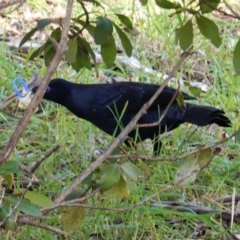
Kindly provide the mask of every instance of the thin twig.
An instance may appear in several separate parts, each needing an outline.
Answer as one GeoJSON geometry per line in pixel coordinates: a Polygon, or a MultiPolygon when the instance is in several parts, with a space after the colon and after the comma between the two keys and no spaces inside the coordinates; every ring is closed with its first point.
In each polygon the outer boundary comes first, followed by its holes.
{"type": "Polygon", "coordinates": [[[34,173],[37,169],[42,163],[45,159],[49,157],[51,154],[59,149],[60,145],[56,145],[54,146],[41,156],[39,160],[34,164],[30,170],[31,173],[34,173]]]}
{"type": "Polygon", "coordinates": [[[67,195],[69,195],[76,187],[79,184],[105,160],[118,145],[128,134],[135,126],[137,122],[140,118],[147,110],[155,100],[162,91],[167,84],[173,77],[175,73],[183,63],[184,61],[189,55],[192,48],[187,52],[184,52],[181,56],[179,61],[178,62],[173,68],[168,77],[159,88],[157,92],[153,95],[149,101],[143,105],[143,106],[140,110],[132,120],[121,132],[104,153],[84,171],[81,175],[76,178],[66,190],[62,192],[60,196],[55,200],[55,203],[59,203],[63,201],[67,195]]]}
{"type": "Polygon", "coordinates": [[[9,219],[16,210],[24,197],[27,192],[32,185],[32,181],[36,180],[34,179],[36,178],[32,178],[29,182],[27,187],[24,191],[22,195],[20,197],[17,203],[16,204],[11,210],[5,218],[0,222],[0,226],[2,226],[7,220],[8,219],[9,219]]]}
{"type": "MultiPolygon", "coordinates": [[[[45,215],[50,212],[63,206],[63,207],[70,204],[81,204],[77,206],[88,206],[88,208],[91,208],[92,206],[85,204],[82,205],[81,202],[87,201],[86,200],[91,198],[97,193],[100,191],[100,188],[98,188],[96,189],[90,194],[84,197],[72,200],[66,201],[67,202],[63,202],[59,204],[55,204],[54,206],[47,208],[42,209],[43,216],[44,215],[45,215]]],[[[102,209],[105,210],[107,209],[102,209]]]]}
{"type": "Polygon", "coordinates": [[[197,174],[207,167],[212,160],[212,157],[208,162],[204,164],[204,166],[198,168],[191,172],[181,179],[180,179],[174,183],[163,188],[159,190],[153,194],[139,202],[129,207],[123,208],[116,208],[104,207],[96,206],[85,204],[76,203],[76,200],[69,201],[60,203],[55,203],[53,207],[42,209],[43,213],[52,211],[53,210],[58,208],[67,207],[74,207],[72,206],[78,207],[94,209],[119,212],[124,212],[133,210],[133,209],[143,205],[147,202],[158,196],[158,195],[175,187],[178,186],[187,179],[191,177],[193,175],[197,174]]]}
{"type": "Polygon", "coordinates": [[[49,67],[40,85],[39,86],[38,91],[35,93],[33,98],[27,110],[24,114],[12,136],[0,157],[0,165],[7,161],[23,132],[27,126],[29,122],[31,117],[42,98],[49,83],[50,79],[52,75],[55,71],[64,53],[66,52],[67,48],[68,31],[69,29],[71,16],[72,12],[73,0],[68,0],[67,5],[66,12],[66,16],[64,20],[64,23],[61,38],[58,49],[52,61],[51,62],[49,67]]]}
{"type": "Polygon", "coordinates": [[[68,235],[67,234],[67,232],[63,231],[60,229],[52,227],[48,225],[43,224],[38,222],[35,222],[31,219],[25,218],[20,218],[16,220],[19,225],[27,225],[36,227],[48,230],[61,235],[64,236],[68,235]]]}

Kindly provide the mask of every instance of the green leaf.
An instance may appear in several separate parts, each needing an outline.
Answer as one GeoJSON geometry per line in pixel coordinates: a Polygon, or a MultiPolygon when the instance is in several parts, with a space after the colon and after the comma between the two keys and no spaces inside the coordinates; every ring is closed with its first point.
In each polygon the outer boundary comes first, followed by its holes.
{"type": "Polygon", "coordinates": [[[36,27],[34,28],[27,33],[22,39],[19,45],[19,48],[31,38],[34,34],[34,33],[38,31],[38,28],[36,27]]]}
{"type": "Polygon", "coordinates": [[[2,175],[2,176],[6,182],[9,188],[12,188],[12,186],[14,182],[14,175],[12,174],[8,174],[6,175],[2,175]]]}
{"type": "Polygon", "coordinates": [[[78,72],[81,69],[85,67],[90,70],[91,70],[91,66],[92,67],[90,59],[88,55],[83,48],[78,48],[78,51],[76,57],[76,61],[73,63],[72,64],[73,69],[78,72]]]}
{"type": "Polygon", "coordinates": [[[129,185],[126,179],[122,176],[121,175],[119,182],[112,187],[111,189],[106,192],[106,194],[115,194],[118,199],[121,199],[129,197],[130,193],[129,185]]]}
{"type": "Polygon", "coordinates": [[[86,215],[86,211],[84,208],[78,207],[68,207],[66,210],[66,212],[62,214],[61,218],[63,230],[69,232],[74,231],[80,229],[81,224],[83,221],[86,215]]]}
{"type": "Polygon", "coordinates": [[[82,49],[83,48],[89,53],[93,60],[96,65],[96,58],[95,54],[90,45],[86,40],[80,37],[78,37],[77,39],[78,43],[78,47],[79,45],[82,49]]]}
{"type": "Polygon", "coordinates": [[[218,6],[221,0],[199,0],[199,4],[202,14],[204,14],[209,13],[216,9],[217,9],[218,6]]]}
{"type": "MultiPolygon", "coordinates": [[[[24,198],[28,200],[32,203],[38,206],[43,208],[48,207],[52,207],[54,204],[48,197],[44,195],[37,192],[30,191],[26,191],[28,192],[24,195],[24,198]]],[[[15,191],[13,195],[17,195],[22,194],[25,192],[25,189],[17,189],[19,190],[15,191]]]]}
{"type": "MultiPolygon", "coordinates": [[[[3,225],[5,229],[13,231],[16,231],[17,227],[17,223],[14,221],[14,217],[12,215],[11,217],[7,219],[4,223],[4,225],[3,225]]],[[[11,211],[11,209],[9,205],[7,204],[3,204],[0,209],[0,221],[4,220],[8,215],[11,211]]]]}
{"type": "Polygon", "coordinates": [[[179,38],[180,28],[177,28],[175,31],[175,44],[177,45],[179,41],[179,38]]]}
{"type": "Polygon", "coordinates": [[[210,40],[213,45],[218,48],[221,44],[221,39],[219,33],[218,26],[211,20],[205,17],[200,15],[201,16],[196,16],[196,21],[200,31],[203,36],[210,40]]]}
{"type": "Polygon", "coordinates": [[[42,30],[43,28],[52,23],[58,23],[59,21],[59,20],[48,18],[44,19],[42,19],[37,22],[37,28],[38,30],[42,30]]]}
{"type": "Polygon", "coordinates": [[[142,171],[135,165],[130,162],[126,162],[122,164],[121,167],[124,171],[131,179],[135,181],[138,178],[142,175],[143,175],[142,171]]]}
{"type": "Polygon", "coordinates": [[[192,22],[190,19],[187,23],[180,28],[178,33],[180,45],[181,49],[185,51],[186,50],[192,45],[193,41],[193,27],[192,22]]]}
{"type": "Polygon", "coordinates": [[[43,51],[52,44],[50,41],[46,41],[46,43],[39,48],[37,49],[33,52],[32,53],[30,57],[29,56],[29,60],[33,60],[35,57],[40,56],[43,51]]]}
{"type": "Polygon", "coordinates": [[[114,39],[112,35],[108,43],[103,45],[101,45],[101,53],[104,63],[108,66],[106,67],[111,67],[114,62],[116,58],[117,51],[116,50],[115,40],[114,39]]]}
{"type": "Polygon", "coordinates": [[[78,44],[76,39],[69,39],[67,43],[68,49],[65,54],[65,56],[67,60],[69,63],[73,63],[76,62],[76,56],[78,49],[78,44]]]}
{"type": "Polygon", "coordinates": [[[180,166],[177,170],[175,176],[175,184],[178,183],[180,184],[177,186],[184,186],[189,184],[195,181],[199,173],[203,168],[208,166],[211,161],[213,157],[213,153],[211,149],[207,149],[203,150],[199,150],[199,152],[189,155],[185,158],[180,166]]]}
{"type": "Polygon", "coordinates": [[[119,182],[120,178],[120,169],[118,164],[107,164],[103,166],[102,167],[101,171],[102,175],[99,181],[101,191],[105,191],[111,188],[116,184],[119,182]]]}
{"type": "Polygon", "coordinates": [[[149,0],[139,0],[142,6],[143,6],[147,5],[148,1],[149,0]]]}
{"type": "MultiPolygon", "coordinates": [[[[36,205],[28,201],[29,200],[22,199],[20,203],[17,208],[18,210],[23,212],[29,215],[38,217],[42,215],[40,208],[36,205]]],[[[18,203],[19,199],[11,196],[5,196],[5,200],[10,203],[11,203],[13,207],[18,203]]]]}
{"type": "Polygon", "coordinates": [[[55,47],[51,44],[51,45],[44,50],[44,58],[45,66],[49,66],[49,65],[51,62],[56,53],[55,47]]]}
{"type": "MultiPolygon", "coordinates": [[[[55,47],[53,45],[52,41],[48,40],[47,42],[48,42],[47,46],[44,49],[44,57],[45,65],[48,66],[49,66],[50,63],[55,55],[56,51],[55,47]]],[[[59,41],[61,37],[61,30],[62,29],[58,28],[54,30],[51,35],[52,38],[55,39],[56,42],[60,42],[59,41]]]]}
{"type": "Polygon", "coordinates": [[[160,7],[166,9],[176,9],[181,7],[181,6],[180,4],[171,2],[167,0],[155,0],[156,4],[160,7]]]}
{"type": "Polygon", "coordinates": [[[233,54],[233,65],[236,73],[239,74],[240,74],[240,39],[239,39],[235,47],[233,54]]]}
{"type": "Polygon", "coordinates": [[[123,47],[128,57],[129,57],[133,54],[132,53],[133,48],[131,43],[126,34],[115,24],[114,25],[116,30],[119,36],[123,47]]]}
{"type": "Polygon", "coordinates": [[[19,163],[17,161],[11,160],[4,163],[4,164],[0,166],[0,175],[8,175],[13,173],[17,173],[20,172],[19,167],[19,163]]]}
{"type": "Polygon", "coordinates": [[[199,97],[200,96],[202,91],[200,91],[202,90],[196,87],[190,86],[188,88],[192,95],[196,97],[199,97]]]}
{"type": "Polygon", "coordinates": [[[80,189],[74,189],[69,195],[68,194],[64,200],[65,201],[75,200],[76,199],[81,197],[85,191],[86,190],[80,189]]]}
{"type": "Polygon", "coordinates": [[[10,206],[11,205],[7,204],[4,203],[0,208],[0,221],[1,221],[7,217],[11,210],[10,206]]]}
{"type": "Polygon", "coordinates": [[[94,34],[94,37],[95,43],[100,45],[107,44],[110,40],[112,36],[113,30],[113,23],[107,18],[103,17],[99,19],[98,19],[96,27],[94,34]]]}
{"type": "Polygon", "coordinates": [[[124,25],[128,28],[132,30],[133,28],[133,26],[131,20],[126,16],[122,14],[115,14],[119,19],[123,25],[124,25]]]}
{"type": "Polygon", "coordinates": [[[73,18],[72,20],[76,22],[85,27],[85,28],[94,39],[94,35],[96,27],[90,24],[86,24],[88,25],[85,24],[87,23],[77,18],[73,18]]]}
{"type": "Polygon", "coordinates": [[[178,92],[176,99],[178,106],[183,109],[184,107],[185,109],[185,103],[183,95],[181,92],[178,92]]]}

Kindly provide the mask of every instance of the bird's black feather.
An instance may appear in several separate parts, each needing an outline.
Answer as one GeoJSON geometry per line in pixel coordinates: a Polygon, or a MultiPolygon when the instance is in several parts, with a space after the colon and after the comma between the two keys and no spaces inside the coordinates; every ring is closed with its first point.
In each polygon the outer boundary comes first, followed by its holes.
{"type": "MultiPolygon", "coordinates": [[[[130,122],[140,109],[152,96],[156,92],[160,86],[155,84],[149,84],[130,82],[123,82],[111,84],[77,84],[69,82],[63,79],[53,79],[50,83],[48,89],[43,98],[59,104],[63,105],[75,115],[92,123],[99,128],[110,135],[119,134],[121,128],[126,126],[130,122]]],[[[166,115],[161,122],[159,126],[146,127],[138,129],[138,138],[136,139],[136,130],[131,131],[128,136],[135,139],[137,142],[142,141],[148,138],[154,140],[157,136],[165,131],[169,131],[174,129],[184,122],[192,123],[198,126],[203,126],[214,123],[220,126],[227,127],[231,126],[231,122],[224,114],[224,112],[214,107],[196,105],[189,103],[185,103],[185,107],[179,107],[175,98],[166,115]]],[[[161,94],[157,98],[143,116],[139,119],[138,124],[151,124],[157,122],[159,118],[173,97],[176,90],[169,87],[165,87],[161,94]]],[[[183,100],[194,100],[195,98],[182,91],[183,100]]],[[[159,146],[162,144],[156,143],[154,146],[155,154],[159,154],[159,146]]],[[[36,92],[37,86],[31,91],[36,92]]]]}

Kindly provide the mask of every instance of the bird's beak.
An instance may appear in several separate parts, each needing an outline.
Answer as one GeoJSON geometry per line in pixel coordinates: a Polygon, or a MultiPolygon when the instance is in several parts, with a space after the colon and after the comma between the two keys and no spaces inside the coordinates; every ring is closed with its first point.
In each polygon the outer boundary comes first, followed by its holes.
{"type": "MultiPolygon", "coordinates": [[[[33,93],[31,94],[35,94],[38,88],[38,86],[37,86],[33,88],[32,88],[31,92],[33,93]]],[[[50,91],[50,87],[48,86],[45,91],[45,93],[48,93],[50,91]]]]}

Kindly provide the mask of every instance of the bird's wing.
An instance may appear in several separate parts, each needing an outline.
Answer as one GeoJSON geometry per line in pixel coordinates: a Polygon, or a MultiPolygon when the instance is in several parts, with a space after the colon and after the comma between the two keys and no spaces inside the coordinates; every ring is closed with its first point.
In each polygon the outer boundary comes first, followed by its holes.
{"type": "MultiPolygon", "coordinates": [[[[114,111],[117,107],[120,115],[123,110],[125,114],[130,113],[134,113],[140,110],[143,104],[147,102],[159,88],[159,85],[149,84],[123,83],[114,84],[104,85],[96,90],[95,94],[98,101],[95,101],[95,105],[97,102],[97,107],[101,109],[108,107],[114,111]]],[[[151,109],[157,108],[157,106],[163,107],[167,105],[171,100],[176,90],[166,86],[162,92],[154,102],[150,108],[151,109]]],[[[183,92],[184,99],[188,100],[189,99],[194,99],[194,98],[183,92]]]]}

